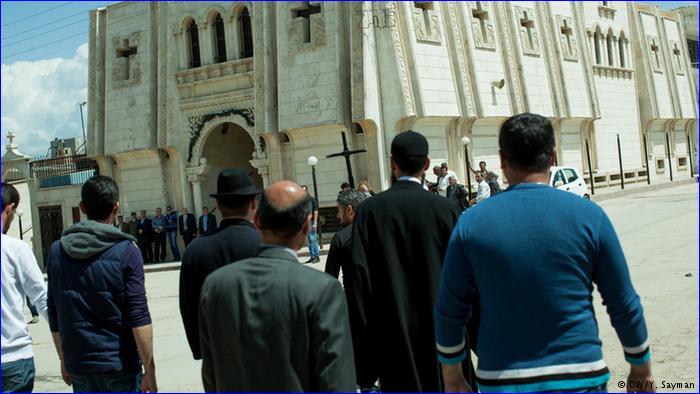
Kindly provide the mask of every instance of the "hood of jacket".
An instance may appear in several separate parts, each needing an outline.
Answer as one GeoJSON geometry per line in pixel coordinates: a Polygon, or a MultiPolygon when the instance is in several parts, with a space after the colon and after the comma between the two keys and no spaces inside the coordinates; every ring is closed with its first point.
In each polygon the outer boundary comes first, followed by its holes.
{"type": "Polygon", "coordinates": [[[120,229],[108,224],[88,220],[76,224],[69,227],[63,231],[60,241],[63,249],[70,257],[77,259],[85,259],[90,258],[105,251],[117,243],[127,240],[136,242],[135,238],[129,234],[123,233],[120,229]]]}

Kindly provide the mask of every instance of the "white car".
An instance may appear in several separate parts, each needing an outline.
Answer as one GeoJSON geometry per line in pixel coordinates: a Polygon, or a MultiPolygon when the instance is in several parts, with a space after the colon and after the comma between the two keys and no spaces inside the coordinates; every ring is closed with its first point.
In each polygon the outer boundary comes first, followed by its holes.
{"type": "Polygon", "coordinates": [[[590,199],[587,185],[584,179],[580,176],[580,172],[576,169],[571,167],[555,166],[551,167],[550,176],[550,185],[555,188],[575,194],[586,199],[590,199]]]}

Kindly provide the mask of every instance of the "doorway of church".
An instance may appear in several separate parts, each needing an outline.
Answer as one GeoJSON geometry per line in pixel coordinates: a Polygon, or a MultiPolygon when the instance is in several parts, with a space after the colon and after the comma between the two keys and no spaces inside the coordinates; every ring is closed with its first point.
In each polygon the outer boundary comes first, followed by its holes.
{"type": "MultiPolygon", "coordinates": [[[[263,181],[257,170],[250,164],[255,149],[253,141],[248,133],[240,126],[234,123],[223,123],[212,130],[207,137],[201,156],[206,159],[209,169],[203,179],[201,188],[202,198],[202,207],[208,207],[210,212],[216,207],[215,200],[209,195],[216,192],[218,174],[225,168],[243,168],[249,175],[258,188],[263,189],[263,181]]],[[[214,212],[219,222],[221,218],[220,212],[214,212]]],[[[196,212],[197,217],[203,212],[196,212]]]]}

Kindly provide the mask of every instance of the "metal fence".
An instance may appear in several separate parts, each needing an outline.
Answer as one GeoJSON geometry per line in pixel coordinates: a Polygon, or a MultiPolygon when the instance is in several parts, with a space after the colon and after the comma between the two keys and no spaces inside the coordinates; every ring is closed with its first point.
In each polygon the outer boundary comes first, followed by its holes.
{"type": "Polygon", "coordinates": [[[30,177],[36,179],[39,188],[45,188],[65,186],[82,184],[93,176],[99,174],[99,168],[97,162],[83,154],[54,157],[39,157],[35,158],[29,163],[30,169],[30,177]]]}

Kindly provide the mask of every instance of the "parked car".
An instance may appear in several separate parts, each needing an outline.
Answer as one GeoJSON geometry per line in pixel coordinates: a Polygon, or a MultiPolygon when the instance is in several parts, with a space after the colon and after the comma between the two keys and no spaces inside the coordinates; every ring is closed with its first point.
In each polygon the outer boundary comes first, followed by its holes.
{"type": "Polygon", "coordinates": [[[550,177],[550,185],[558,189],[572,193],[584,198],[590,199],[587,185],[585,181],[581,176],[579,171],[572,167],[556,166],[551,168],[550,177]]]}

